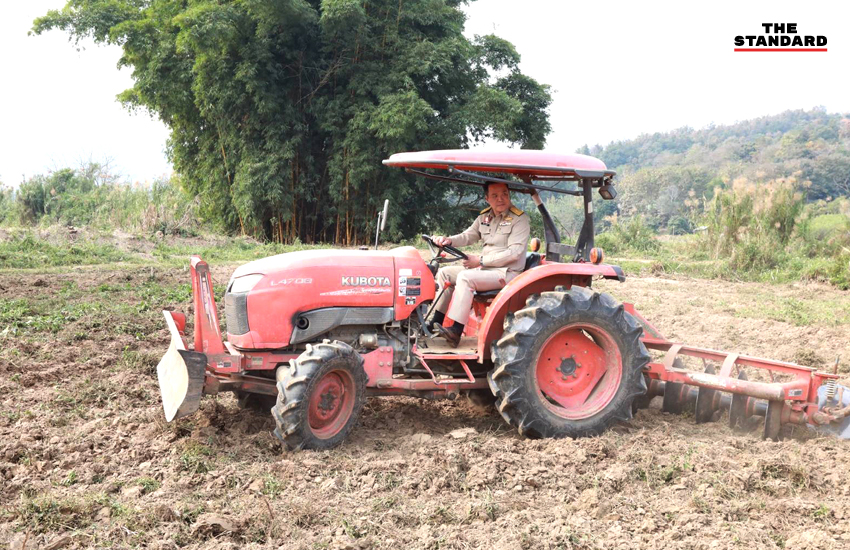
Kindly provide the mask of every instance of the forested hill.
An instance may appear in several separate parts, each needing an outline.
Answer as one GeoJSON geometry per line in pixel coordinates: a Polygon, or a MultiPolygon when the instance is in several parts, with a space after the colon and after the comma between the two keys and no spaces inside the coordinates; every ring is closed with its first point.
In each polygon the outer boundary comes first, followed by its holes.
{"type": "Polygon", "coordinates": [[[618,207],[620,215],[643,214],[649,223],[658,228],[665,228],[672,222],[676,223],[696,207],[696,202],[712,196],[715,188],[729,187],[736,181],[756,185],[782,181],[791,182],[803,192],[809,202],[819,201],[830,202],[837,198],[850,196],[850,115],[828,113],[819,107],[811,111],[796,110],[722,126],[711,126],[698,130],[683,128],[664,133],[644,134],[633,140],[613,142],[606,146],[581,147],[578,152],[599,157],[611,168],[617,170],[621,193],[618,207]]]}

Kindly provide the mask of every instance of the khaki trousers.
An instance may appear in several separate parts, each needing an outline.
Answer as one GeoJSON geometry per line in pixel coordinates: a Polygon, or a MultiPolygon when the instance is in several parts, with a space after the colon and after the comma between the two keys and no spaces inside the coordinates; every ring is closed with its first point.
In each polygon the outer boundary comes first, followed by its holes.
{"type": "Polygon", "coordinates": [[[513,278],[516,274],[509,272],[505,275],[503,270],[467,269],[461,266],[448,266],[440,269],[436,278],[438,286],[437,293],[444,287],[446,282],[453,283],[454,286],[449,286],[443,293],[437,303],[435,310],[445,313],[449,318],[458,323],[466,325],[468,319],[472,303],[474,291],[485,291],[499,289],[505,286],[506,282],[513,278]]]}

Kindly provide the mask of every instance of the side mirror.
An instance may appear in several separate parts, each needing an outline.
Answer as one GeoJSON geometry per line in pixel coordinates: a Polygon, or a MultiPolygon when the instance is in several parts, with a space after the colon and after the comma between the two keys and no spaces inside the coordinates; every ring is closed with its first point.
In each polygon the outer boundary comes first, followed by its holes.
{"type": "Polygon", "coordinates": [[[380,229],[382,232],[385,228],[388,211],[389,201],[387,198],[385,201],[381,219],[380,229]]]}
{"type": "Polygon", "coordinates": [[[385,229],[387,215],[388,215],[389,200],[386,198],[384,205],[383,210],[378,213],[378,221],[376,229],[375,246],[375,250],[378,250],[378,245],[380,232],[385,229]]]}

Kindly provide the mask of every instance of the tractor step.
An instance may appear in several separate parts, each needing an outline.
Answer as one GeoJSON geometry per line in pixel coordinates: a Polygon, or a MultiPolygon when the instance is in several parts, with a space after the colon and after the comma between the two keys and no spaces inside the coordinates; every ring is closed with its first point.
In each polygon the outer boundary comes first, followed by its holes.
{"type": "Polygon", "coordinates": [[[418,347],[420,353],[427,358],[430,356],[450,356],[455,359],[478,359],[477,348],[478,342],[477,337],[469,336],[465,336],[460,339],[459,345],[455,348],[451,347],[444,339],[439,338],[428,340],[425,344],[418,347]]]}

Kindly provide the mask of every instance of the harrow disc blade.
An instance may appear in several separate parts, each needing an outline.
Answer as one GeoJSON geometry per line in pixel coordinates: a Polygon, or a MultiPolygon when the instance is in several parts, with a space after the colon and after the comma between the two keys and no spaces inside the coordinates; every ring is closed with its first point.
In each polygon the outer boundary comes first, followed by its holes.
{"type": "MultiPolygon", "coordinates": [[[[748,417],[746,413],[747,409],[747,404],[749,397],[741,394],[733,394],[729,410],[729,427],[734,430],[741,431],[745,428],[748,417]]],[[[745,372],[741,371],[738,377],[739,380],[748,380],[745,372]]]]}
{"type": "Polygon", "coordinates": [[[781,420],[781,416],[784,405],[784,401],[770,401],[767,408],[764,426],[763,439],[769,439],[776,442],[782,439],[781,429],[782,427],[781,420]]]}
{"type": "Polygon", "coordinates": [[[693,412],[694,408],[694,399],[691,393],[697,391],[694,387],[686,384],[670,382],[665,383],[662,410],[669,413],[676,414],[682,414],[686,412],[693,412]]]}
{"type": "MultiPolygon", "coordinates": [[[[697,424],[709,422],[712,420],[716,409],[715,404],[716,390],[704,387],[698,389],[695,411],[695,419],[697,424]]],[[[705,369],[705,374],[715,374],[715,370],[713,366],[709,365],[705,369]]]]}
{"type": "Polygon", "coordinates": [[[662,389],[659,391],[663,394],[663,385],[666,383],[659,381],[650,379],[649,377],[645,377],[647,391],[642,395],[635,397],[632,406],[632,411],[633,415],[639,410],[649,408],[650,403],[655,396],[661,394],[657,390],[659,383],[662,389]]]}

